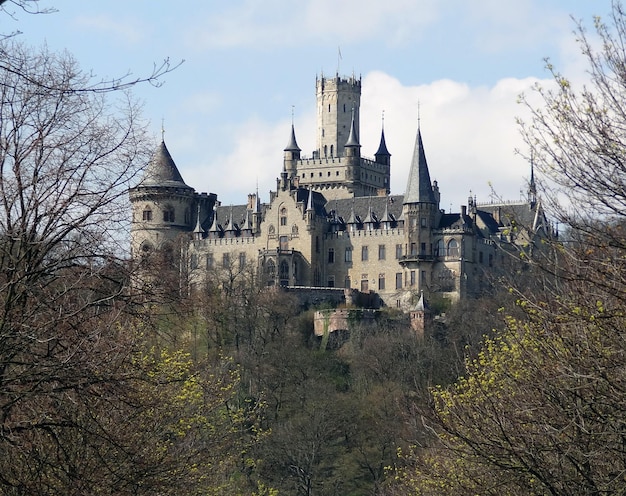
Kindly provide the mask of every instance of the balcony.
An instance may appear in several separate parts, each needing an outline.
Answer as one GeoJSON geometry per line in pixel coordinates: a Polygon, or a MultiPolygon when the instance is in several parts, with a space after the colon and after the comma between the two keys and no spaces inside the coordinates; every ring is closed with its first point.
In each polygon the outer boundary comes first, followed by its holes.
{"type": "Polygon", "coordinates": [[[414,253],[410,254],[404,255],[399,259],[400,264],[413,263],[420,263],[433,262],[435,258],[432,254],[420,253],[414,253]]]}

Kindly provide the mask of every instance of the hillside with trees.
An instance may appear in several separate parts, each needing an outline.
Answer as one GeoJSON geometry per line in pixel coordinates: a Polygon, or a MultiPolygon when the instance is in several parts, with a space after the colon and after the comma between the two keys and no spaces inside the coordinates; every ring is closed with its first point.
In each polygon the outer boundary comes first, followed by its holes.
{"type": "Polygon", "coordinates": [[[520,126],[530,154],[543,178],[545,200],[551,215],[567,229],[565,236],[544,251],[548,256],[535,261],[536,283],[527,288],[512,287],[524,317],[507,317],[507,324],[486,340],[478,356],[466,360],[467,372],[451,386],[433,390],[433,407],[422,412],[423,421],[435,436],[426,447],[415,450],[403,475],[404,487],[393,494],[575,495],[622,494],[626,491],[624,436],[625,363],[624,278],[625,146],[626,80],[624,76],[626,29],[626,18],[622,5],[615,1],[609,22],[595,18],[595,32],[591,36],[580,23],[577,30],[578,43],[587,61],[589,83],[579,89],[548,62],[555,83],[550,88],[536,87],[541,103],[538,107],[523,100],[532,112],[532,118],[520,126]]]}

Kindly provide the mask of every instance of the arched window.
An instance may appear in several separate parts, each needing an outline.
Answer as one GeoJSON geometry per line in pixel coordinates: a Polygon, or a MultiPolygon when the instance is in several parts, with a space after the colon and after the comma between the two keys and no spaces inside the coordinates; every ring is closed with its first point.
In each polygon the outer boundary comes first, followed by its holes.
{"type": "Polygon", "coordinates": [[[284,207],[280,209],[280,225],[282,226],[286,226],[287,224],[287,209],[284,207]]]}
{"type": "Polygon", "coordinates": [[[276,269],[275,262],[271,259],[267,261],[266,266],[267,285],[269,286],[273,286],[275,281],[276,269]]]}
{"type": "Polygon", "coordinates": [[[286,260],[282,260],[280,264],[280,285],[283,286],[287,286],[289,283],[289,265],[287,261],[286,260]]]}
{"type": "Polygon", "coordinates": [[[142,220],[145,221],[152,221],[152,211],[150,207],[146,207],[143,211],[142,216],[142,220]]]}
{"type": "Polygon", "coordinates": [[[458,244],[456,240],[453,239],[448,242],[447,249],[447,256],[450,257],[458,257],[459,253],[458,244]]]}
{"type": "Polygon", "coordinates": [[[331,159],[334,155],[334,145],[331,144],[330,151],[330,153],[331,159]]]}

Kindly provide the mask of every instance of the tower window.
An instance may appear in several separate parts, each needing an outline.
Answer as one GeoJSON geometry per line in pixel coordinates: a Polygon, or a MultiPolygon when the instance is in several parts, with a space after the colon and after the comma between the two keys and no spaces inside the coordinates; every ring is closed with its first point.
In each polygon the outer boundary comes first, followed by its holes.
{"type": "Polygon", "coordinates": [[[287,261],[286,260],[282,260],[279,267],[280,283],[281,286],[287,286],[289,283],[289,266],[287,261]]]}
{"type": "Polygon", "coordinates": [[[385,260],[386,256],[386,248],[384,244],[380,244],[378,248],[378,259],[381,260],[385,260]]]}
{"type": "Polygon", "coordinates": [[[345,262],[352,262],[352,247],[346,247],[345,252],[345,262]]]}
{"type": "Polygon", "coordinates": [[[380,273],[378,277],[378,289],[380,290],[384,290],[385,288],[385,275],[384,273],[380,273]]]}
{"type": "Polygon", "coordinates": [[[459,253],[458,244],[456,240],[453,239],[448,242],[447,251],[447,256],[452,257],[458,257],[459,253]]]}
{"type": "Polygon", "coordinates": [[[175,220],[175,211],[173,207],[169,206],[165,208],[163,212],[163,221],[166,222],[174,222],[175,220]]]}
{"type": "Polygon", "coordinates": [[[435,256],[436,256],[440,257],[445,255],[444,243],[442,239],[439,239],[436,244],[435,252],[435,256]]]}
{"type": "Polygon", "coordinates": [[[287,209],[283,207],[280,211],[280,225],[282,226],[286,226],[287,224],[287,209]]]}
{"type": "Polygon", "coordinates": [[[152,221],[152,210],[148,208],[147,208],[143,210],[142,217],[143,221],[152,221]]]}
{"type": "Polygon", "coordinates": [[[331,110],[331,106],[332,105],[328,104],[328,111],[330,114],[331,110]]]}
{"type": "Polygon", "coordinates": [[[343,107],[343,111],[345,114],[346,110],[346,106],[344,102],[343,107]]]}
{"type": "Polygon", "coordinates": [[[368,247],[367,245],[362,247],[362,261],[367,261],[368,259],[368,247]]]}
{"type": "Polygon", "coordinates": [[[333,248],[329,248],[328,251],[328,263],[330,264],[334,263],[335,259],[335,255],[334,250],[333,248]]]}

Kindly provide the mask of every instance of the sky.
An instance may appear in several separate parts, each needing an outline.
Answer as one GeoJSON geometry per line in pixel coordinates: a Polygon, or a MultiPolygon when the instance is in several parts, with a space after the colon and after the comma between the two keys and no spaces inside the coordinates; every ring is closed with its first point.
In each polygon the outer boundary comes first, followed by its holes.
{"type": "Polygon", "coordinates": [[[480,203],[496,199],[517,200],[526,192],[531,165],[515,150],[524,151],[516,118],[527,119],[527,110],[518,101],[522,93],[533,99],[533,84],[550,85],[545,58],[572,81],[584,81],[585,66],[573,33],[578,19],[593,32],[593,15],[609,18],[611,0],[176,0],[110,0],[106,2],[79,0],[41,0],[40,6],[54,8],[57,12],[35,16],[18,11],[0,21],[2,32],[19,31],[22,42],[70,52],[85,70],[100,78],[148,74],[166,58],[180,66],[164,77],[160,88],[145,84],[134,86],[133,93],[140,100],[156,148],[162,136],[186,183],[200,192],[215,192],[222,204],[241,204],[258,188],[262,201],[269,202],[269,191],[276,188],[293,117],[297,140],[304,156],[310,156],[315,147],[315,79],[320,76],[353,75],[362,79],[360,138],[362,156],[373,157],[379,143],[383,111],[386,142],[391,155],[391,194],[404,194],[419,119],[431,179],[438,181],[443,209],[457,212],[471,194],[480,203]]]}

